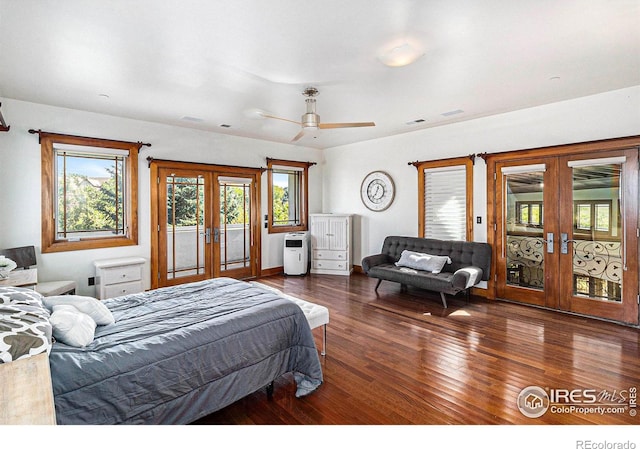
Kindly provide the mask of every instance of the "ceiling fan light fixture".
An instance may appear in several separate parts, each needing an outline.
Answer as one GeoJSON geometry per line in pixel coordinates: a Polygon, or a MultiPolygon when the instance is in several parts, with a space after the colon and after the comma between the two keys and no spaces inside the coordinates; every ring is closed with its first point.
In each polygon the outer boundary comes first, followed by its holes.
{"type": "Polygon", "coordinates": [[[305,128],[312,128],[317,129],[320,121],[320,116],[317,114],[312,112],[308,112],[308,113],[303,114],[301,122],[302,127],[305,128]]]}
{"type": "Polygon", "coordinates": [[[387,51],[383,52],[378,58],[383,64],[389,67],[401,67],[409,65],[413,63],[425,53],[410,44],[405,42],[402,45],[396,46],[387,51]]]}

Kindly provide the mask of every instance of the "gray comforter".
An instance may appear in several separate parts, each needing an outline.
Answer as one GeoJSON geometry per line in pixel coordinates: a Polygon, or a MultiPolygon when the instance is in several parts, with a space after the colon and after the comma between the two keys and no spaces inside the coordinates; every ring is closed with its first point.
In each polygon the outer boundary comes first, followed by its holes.
{"type": "Polygon", "coordinates": [[[297,396],[302,396],[315,390],[322,382],[322,370],[312,334],[303,312],[296,304],[273,293],[230,278],[219,278],[211,280],[165,288],[103,301],[115,316],[116,324],[97,327],[94,342],[84,348],[75,348],[56,342],[51,350],[50,361],[56,412],[58,424],[175,424],[188,423],[222,408],[263,387],[285,373],[292,372],[297,383],[297,396]]]}

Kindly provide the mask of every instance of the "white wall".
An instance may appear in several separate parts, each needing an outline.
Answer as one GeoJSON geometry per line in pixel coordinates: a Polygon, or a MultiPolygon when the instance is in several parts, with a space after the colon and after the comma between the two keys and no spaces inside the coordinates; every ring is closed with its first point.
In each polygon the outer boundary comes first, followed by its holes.
{"type": "MultiPolygon", "coordinates": [[[[266,157],[318,162],[310,171],[310,212],[354,213],[354,263],[359,264],[362,257],[378,252],[386,234],[417,235],[417,171],[409,162],[439,159],[487,152],[491,153],[635,135],[640,135],[640,86],[483,118],[320,151],[301,147],[230,136],[0,98],[3,114],[12,130],[0,134],[0,248],[27,245],[40,246],[40,149],[37,137],[26,132],[31,128],[54,132],[122,140],[151,142],[152,148],[143,147],[140,158],[139,184],[140,230],[139,246],[38,255],[39,276],[42,281],[66,278],[76,279],[81,294],[94,294],[94,288],[87,286],[87,278],[94,275],[92,260],[126,256],[150,257],[149,175],[146,157],[243,166],[264,167],[266,157]],[[385,170],[392,176],[396,185],[396,199],[388,210],[376,213],[365,208],[360,199],[360,185],[365,175],[373,170],[385,170]]],[[[486,173],[483,160],[477,157],[474,172],[474,216],[482,216],[483,223],[474,227],[475,241],[486,241],[486,173]]],[[[282,266],[282,234],[269,235],[262,229],[263,269],[282,266]]],[[[263,175],[262,214],[266,212],[266,179],[263,175]]]]}
{"type": "MultiPolygon", "coordinates": [[[[95,289],[87,285],[87,279],[95,274],[92,262],[99,259],[130,256],[150,257],[150,185],[147,157],[215,164],[254,167],[266,167],[266,157],[304,161],[314,161],[319,163],[309,169],[310,198],[309,205],[311,212],[321,212],[322,202],[322,151],[314,149],[170,126],[0,98],[3,115],[11,128],[9,132],[0,133],[0,248],[30,245],[36,246],[38,257],[38,276],[41,281],[60,279],[74,279],[78,284],[80,294],[94,295],[95,289]],[[37,135],[28,134],[29,129],[118,140],[150,142],[152,148],[142,147],[139,162],[139,245],[131,247],[39,254],[41,233],[40,148],[37,135]]],[[[283,265],[283,234],[269,235],[262,226],[262,268],[266,269],[283,265]]],[[[266,173],[262,185],[262,216],[267,212],[266,173]]],[[[150,287],[149,266],[147,262],[145,286],[150,287]]]]}
{"type": "MultiPolygon", "coordinates": [[[[417,170],[408,162],[425,161],[483,153],[492,153],[636,135],[640,135],[640,86],[629,88],[533,108],[448,125],[325,150],[323,189],[323,213],[354,213],[354,264],[359,265],[362,257],[379,252],[386,235],[418,236],[418,215],[417,170]],[[396,186],[396,198],[391,207],[382,212],[370,212],[360,201],[360,186],[364,177],[373,170],[382,170],[391,175],[396,186]]],[[[486,167],[482,158],[477,158],[474,170],[474,241],[487,241],[486,214],[486,167]],[[482,218],[482,225],[475,224],[477,215],[482,218]]]]}

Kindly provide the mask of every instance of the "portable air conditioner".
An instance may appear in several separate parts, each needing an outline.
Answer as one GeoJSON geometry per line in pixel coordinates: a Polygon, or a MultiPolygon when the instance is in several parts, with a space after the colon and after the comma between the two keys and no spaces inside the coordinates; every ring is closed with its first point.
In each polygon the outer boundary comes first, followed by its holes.
{"type": "Polygon", "coordinates": [[[287,275],[304,275],[307,273],[309,248],[308,245],[308,236],[307,232],[296,232],[285,234],[284,241],[284,273],[287,275]]]}

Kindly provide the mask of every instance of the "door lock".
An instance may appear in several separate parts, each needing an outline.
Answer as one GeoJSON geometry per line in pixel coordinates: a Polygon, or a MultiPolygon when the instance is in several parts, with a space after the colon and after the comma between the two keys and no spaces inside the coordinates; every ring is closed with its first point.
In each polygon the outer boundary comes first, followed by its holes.
{"type": "Polygon", "coordinates": [[[548,233],[547,234],[547,240],[545,241],[547,245],[547,253],[554,253],[554,234],[550,232],[548,233]]]}

